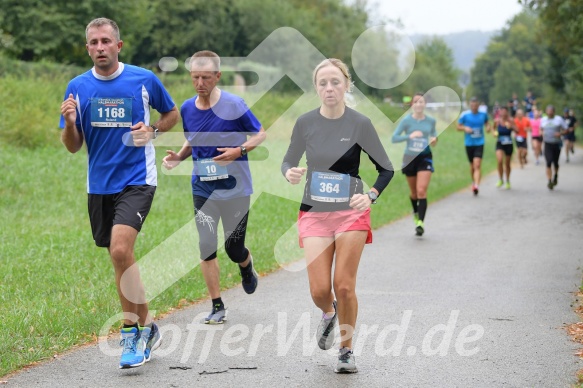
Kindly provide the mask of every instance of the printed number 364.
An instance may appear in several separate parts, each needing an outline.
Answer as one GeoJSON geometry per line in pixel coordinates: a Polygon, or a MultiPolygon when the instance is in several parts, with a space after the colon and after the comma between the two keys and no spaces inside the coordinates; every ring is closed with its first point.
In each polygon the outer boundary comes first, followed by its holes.
{"type": "Polygon", "coordinates": [[[339,184],[327,183],[322,182],[321,184],[320,182],[320,192],[325,193],[333,193],[331,192],[339,193],[340,189],[339,184]]]}

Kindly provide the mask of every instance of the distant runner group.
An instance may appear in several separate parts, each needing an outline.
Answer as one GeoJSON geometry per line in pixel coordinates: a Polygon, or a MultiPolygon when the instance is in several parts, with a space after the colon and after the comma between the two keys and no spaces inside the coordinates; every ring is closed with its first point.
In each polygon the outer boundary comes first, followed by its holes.
{"type": "Polygon", "coordinates": [[[569,155],[574,153],[575,131],[577,120],[571,109],[565,109],[563,117],[555,115],[555,106],[548,105],[544,116],[536,107],[530,91],[525,100],[526,111],[530,117],[525,116],[525,110],[515,107],[510,99],[508,106],[497,106],[493,112],[494,118],[491,124],[486,110],[480,110],[477,98],[471,98],[470,103],[470,109],[462,113],[458,121],[458,130],[465,132],[465,143],[469,161],[472,181],[472,192],[478,196],[481,177],[481,163],[484,153],[485,133],[492,133],[496,140],[496,153],[498,176],[497,187],[511,188],[510,178],[511,172],[511,160],[516,144],[518,163],[522,169],[527,164],[528,144],[528,137],[530,133],[536,166],[540,161],[540,156],[544,153],[546,164],[547,188],[552,191],[558,183],[559,160],[561,151],[564,145],[566,154],[566,162],[570,161],[569,155]]]}

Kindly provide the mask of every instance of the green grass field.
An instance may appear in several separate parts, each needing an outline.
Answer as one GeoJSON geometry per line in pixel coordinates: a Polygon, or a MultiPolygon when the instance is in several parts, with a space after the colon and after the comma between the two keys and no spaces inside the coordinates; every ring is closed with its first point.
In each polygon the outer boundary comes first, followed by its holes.
{"type": "MultiPolygon", "coordinates": [[[[60,144],[58,128],[59,108],[67,80],[60,76],[39,75],[32,79],[8,76],[0,79],[0,95],[4,105],[0,113],[0,166],[2,170],[0,189],[0,275],[0,377],[35,361],[49,358],[74,346],[93,341],[103,324],[120,310],[113,280],[113,271],[106,250],[95,247],[91,237],[86,206],[86,156],[84,151],[71,156],[60,144]]],[[[293,124],[293,117],[284,117],[284,113],[300,94],[282,96],[271,92],[251,108],[268,129],[268,138],[263,148],[251,154],[256,193],[250,219],[247,242],[254,255],[258,272],[265,274],[278,269],[280,263],[301,258],[301,251],[296,248],[290,249],[285,257],[278,255],[288,246],[295,246],[292,234],[302,189],[288,185],[278,171],[293,124]]],[[[151,257],[164,241],[182,242],[183,259],[194,268],[149,302],[150,308],[160,314],[206,297],[206,288],[196,264],[198,256],[194,229],[182,228],[193,219],[189,174],[167,175],[159,170],[159,185],[151,212],[136,245],[136,257],[151,257]]],[[[435,172],[429,191],[430,203],[470,185],[462,134],[450,128],[443,132],[434,151],[435,172]]],[[[398,171],[394,179],[373,210],[373,225],[378,227],[410,213],[406,180],[398,171]]],[[[168,89],[178,104],[194,93],[187,78],[167,80],[168,89]]],[[[229,288],[240,283],[237,268],[220,253],[222,287],[229,288]]],[[[365,182],[372,184],[376,172],[367,157],[363,157],[361,173],[365,182]]],[[[486,151],[484,172],[494,169],[494,153],[486,151]]],[[[389,118],[394,120],[403,112],[379,105],[389,118]]],[[[388,145],[391,128],[378,128],[384,145],[388,145]]],[[[162,146],[157,149],[158,166],[166,148],[162,146]]],[[[394,165],[400,168],[400,157],[391,156],[394,165]]],[[[178,254],[167,250],[169,256],[178,254]]],[[[431,206],[427,214],[431,219],[431,206]]]]}

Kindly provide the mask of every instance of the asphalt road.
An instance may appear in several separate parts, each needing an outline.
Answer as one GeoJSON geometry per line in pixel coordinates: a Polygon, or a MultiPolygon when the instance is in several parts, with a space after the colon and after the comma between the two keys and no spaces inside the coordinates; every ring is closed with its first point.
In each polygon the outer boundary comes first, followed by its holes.
{"type": "Polygon", "coordinates": [[[373,245],[366,246],[359,272],[357,291],[360,306],[355,345],[359,374],[339,376],[332,371],[336,360],[335,351],[325,352],[317,349],[314,334],[320,315],[310,300],[306,272],[283,269],[261,279],[257,293],[247,296],[240,287],[224,292],[222,297],[230,311],[226,325],[209,327],[199,323],[210,307],[209,300],[172,314],[157,322],[164,331],[164,344],[145,366],[130,370],[118,370],[117,335],[97,345],[81,348],[7,378],[6,387],[127,387],[254,386],[325,387],[351,386],[448,387],[566,387],[575,382],[575,374],[583,365],[574,354],[578,347],[568,338],[563,325],[579,321],[572,309],[573,293],[581,283],[581,264],[583,257],[583,150],[578,149],[570,164],[565,164],[562,156],[559,184],[552,193],[547,189],[543,166],[527,165],[524,170],[514,169],[511,190],[495,189],[496,175],[484,178],[479,197],[474,197],[468,189],[429,206],[425,236],[415,237],[412,219],[402,219],[375,232],[373,245]]]}

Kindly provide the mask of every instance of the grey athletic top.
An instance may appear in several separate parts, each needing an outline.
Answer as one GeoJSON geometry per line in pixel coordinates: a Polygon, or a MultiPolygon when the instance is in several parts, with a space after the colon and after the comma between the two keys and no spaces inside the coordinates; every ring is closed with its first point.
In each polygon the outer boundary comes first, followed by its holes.
{"type": "Polygon", "coordinates": [[[394,175],[394,169],[369,118],[347,107],[342,117],[335,119],[328,119],[320,114],[320,107],[299,117],[294,126],[290,144],[281,167],[284,177],[287,170],[297,165],[305,152],[307,163],[306,183],[300,210],[325,212],[350,209],[349,199],[354,194],[363,194],[363,184],[359,175],[361,151],[366,152],[379,174],[373,185],[380,195],[394,175]]]}
{"type": "Polygon", "coordinates": [[[556,136],[557,133],[568,128],[566,121],[561,117],[556,115],[551,119],[545,116],[541,120],[541,130],[543,134],[543,141],[547,143],[556,144],[561,144],[561,138],[556,136]]]}

